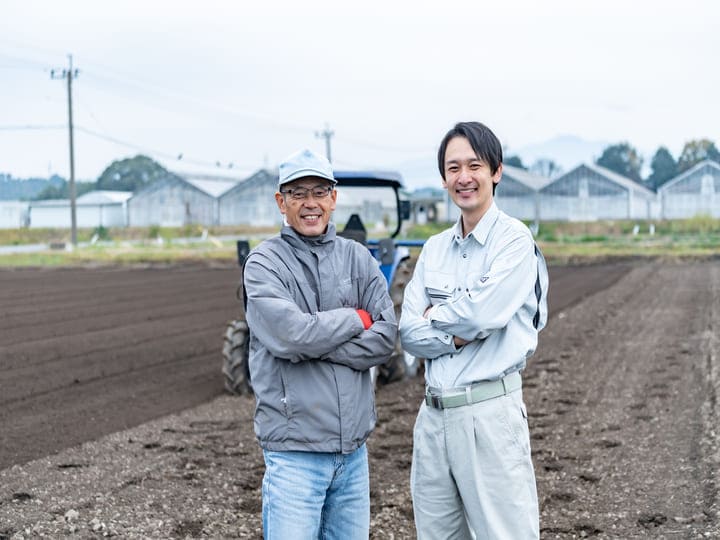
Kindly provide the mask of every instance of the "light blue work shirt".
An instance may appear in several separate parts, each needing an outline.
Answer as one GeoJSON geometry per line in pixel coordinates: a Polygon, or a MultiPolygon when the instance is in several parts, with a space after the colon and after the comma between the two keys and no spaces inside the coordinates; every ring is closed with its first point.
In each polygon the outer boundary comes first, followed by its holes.
{"type": "Polygon", "coordinates": [[[426,385],[442,389],[458,387],[484,380],[495,380],[525,367],[526,361],[536,350],[538,332],[547,322],[547,300],[548,276],[546,264],[529,230],[523,223],[499,210],[494,202],[476,226],[464,239],[460,220],[451,228],[428,239],[419,258],[412,278],[405,290],[399,329],[403,348],[412,355],[426,359],[426,385]],[[471,342],[458,348],[454,346],[453,335],[471,342]],[[425,318],[424,314],[429,305],[433,306],[425,318]]]}

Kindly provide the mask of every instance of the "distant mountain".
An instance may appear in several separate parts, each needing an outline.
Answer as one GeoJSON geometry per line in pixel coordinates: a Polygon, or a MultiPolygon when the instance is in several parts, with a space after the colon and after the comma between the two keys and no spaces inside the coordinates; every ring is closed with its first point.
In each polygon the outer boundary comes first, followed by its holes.
{"type": "Polygon", "coordinates": [[[593,163],[611,143],[604,141],[589,141],[573,135],[561,135],[540,143],[525,146],[515,149],[508,149],[507,154],[512,155],[519,154],[524,165],[529,167],[537,160],[542,158],[551,159],[566,172],[582,163],[593,163]]]}
{"type": "Polygon", "coordinates": [[[61,177],[54,175],[50,179],[40,178],[34,178],[22,179],[12,178],[10,175],[0,174],[0,200],[29,200],[34,198],[46,188],[49,186],[59,187],[63,185],[64,181],[61,177]]]}

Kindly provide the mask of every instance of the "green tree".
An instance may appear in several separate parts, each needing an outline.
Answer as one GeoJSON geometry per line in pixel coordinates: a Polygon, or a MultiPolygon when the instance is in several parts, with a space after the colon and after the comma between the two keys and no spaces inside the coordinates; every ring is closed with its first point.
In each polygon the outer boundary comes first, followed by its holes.
{"type": "Polygon", "coordinates": [[[62,185],[65,180],[61,177],[54,174],[49,179],[43,178],[36,178],[14,179],[8,174],[4,175],[0,173],[0,200],[35,200],[40,193],[49,186],[54,186],[58,187],[62,185]]]}
{"type": "Polygon", "coordinates": [[[698,163],[706,159],[709,159],[720,163],[720,153],[714,143],[708,139],[701,139],[697,140],[691,140],[686,143],[678,160],[678,172],[681,173],[691,168],[698,163]]]}
{"type": "Polygon", "coordinates": [[[646,180],[646,185],[651,189],[656,190],[669,180],[675,177],[678,173],[678,165],[669,150],[664,147],[660,147],[653,156],[651,162],[651,174],[646,180]]]}
{"type": "Polygon", "coordinates": [[[503,160],[503,164],[508,165],[526,170],[528,168],[524,166],[520,157],[516,155],[515,155],[507,157],[503,160]]]}
{"type": "MultiPolygon", "coordinates": [[[[34,200],[65,199],[70,199],[69,182],[63,179],[59,180],[49,184],[32,199],[34,200]]],[[[96,184],[93,182],[76,182],[75,184],[76,198],[95,189],[96,184]]]]}
{"type": "Polygon", "coordinates": [[[562,172],[562,168],[555,162],[551,159],[545,158],[538,158],[530,167],[530,172],[548,178],[556,176],[562,172]]]}
{"type": "Polygon", "coordinates": [[[158,163],[147,156],[142,155],[138,155],[132,158],[128,158],[114,162],[104,170],[98,179],[97,184],[97,189],[106,190],[135,191],[163,177],[169,175],[168,171],[158,163]]]}
{"type": "Polygon", "coordinates": [[[606,147],[601,156],[596,162],[596,164],[602,166],[637,182],[641,182],[641,177],[640,173],[643,161],[643,159],[639,154],[636,149],[625,142],[606,147]]]}

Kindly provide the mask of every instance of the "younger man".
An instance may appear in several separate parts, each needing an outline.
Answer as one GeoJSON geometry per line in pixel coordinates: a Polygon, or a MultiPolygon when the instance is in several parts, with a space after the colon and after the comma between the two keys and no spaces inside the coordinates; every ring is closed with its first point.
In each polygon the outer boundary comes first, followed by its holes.
{"type": "Polygon", "coordinates": [[[497,209],[493,196],[502,174],[502,144],[483,123],[462,121],[446,134],[438,151],[438,164],[444,187],[462,214],[453,227],[428,239],[405,291],[400,327],[403,348],[415,356],[426,358],[426,394],[415,423],[411,486],[418,539],[459,538],[528,539],[539,538],[539,515],[526,412],[522,397],[520,372],[536,348],[538,331],[546,324],[546,296],[548,281],[545,263],[526,225],[497,209]]]}

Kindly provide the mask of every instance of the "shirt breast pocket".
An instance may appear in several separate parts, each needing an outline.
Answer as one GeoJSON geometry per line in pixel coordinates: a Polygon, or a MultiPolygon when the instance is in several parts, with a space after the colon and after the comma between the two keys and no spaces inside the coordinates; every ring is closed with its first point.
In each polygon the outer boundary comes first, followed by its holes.
{"type": "Polygon", "coordinates": [[[429,297],[432,305],[448,301],[452,296],[454,288],[454,277],[452,274],[437,272],[427,272],[425,278],[425,288],[427,296],[429,297]]]}

